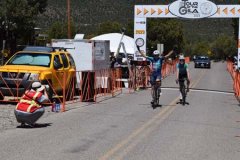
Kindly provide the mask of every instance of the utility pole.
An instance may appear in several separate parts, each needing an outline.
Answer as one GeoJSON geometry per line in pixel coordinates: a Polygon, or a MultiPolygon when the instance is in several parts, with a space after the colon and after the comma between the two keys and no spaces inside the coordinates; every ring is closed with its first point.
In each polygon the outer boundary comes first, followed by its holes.
{"type": "Polygon", "coordinates": [[[71,15],[70,4],[70,0],[67,0],[67,14],[68,28],[68,39],[71,39],[71,16],[70,13],[71,15]]]}

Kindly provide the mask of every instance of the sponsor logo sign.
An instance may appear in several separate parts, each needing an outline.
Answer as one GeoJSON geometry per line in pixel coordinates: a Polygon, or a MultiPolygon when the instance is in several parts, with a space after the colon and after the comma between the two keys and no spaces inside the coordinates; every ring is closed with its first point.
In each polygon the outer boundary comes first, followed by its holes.
{"type": "Polygon", "coordinates": [[[202,1],[196,0],[178,0],[169,5],[169,11],[174,15],[178,17],[185,18],[204,18],[209,17],[217,13],[218,8],[216,4],[210,1],[206,0],[200,0],[202,1]]]}

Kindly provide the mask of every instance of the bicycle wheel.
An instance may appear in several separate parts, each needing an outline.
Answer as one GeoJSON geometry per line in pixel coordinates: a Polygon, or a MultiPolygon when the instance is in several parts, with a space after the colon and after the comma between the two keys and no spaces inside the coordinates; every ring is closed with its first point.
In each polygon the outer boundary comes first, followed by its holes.
{"type": "Polygon", "coordinates": [[[182,104],[185,105],[186,99],[186,88],[184,82],[185,81],[181,81],[180,83],[179,81],[180,87],[180,91],[182,95],[182,104]]]}
{"type": "Polygon", "coordinates": [[[156,90],[157,94],[157,105],[159,105],[159,102],[161,90],[159,86],[158,86],[156,90]]]}
{"type": "Polygon", "coordinates": [[[186,99],[186,88],[184,84],[183,86],[182,92],[183,98],[183,105],[185,105],[186,99]]]}
{"type": "Polygon", "coordinates": [[[152,86],[152,98],[153,102],[152,103],[152,107],[155,107],[156,101],[156,93],[155,86],[152,86]]]}
{"type": "Polygon", "coordinates": [[[155,108],[158,104],[158,95],[156,94],[158,94],[156,89],[156,85],[152,86],[152,100],[153,98],[152,107],[155,108]]]}
{"type": "Polygon", "coordinates": [[[158,86],[155,86],[155,106],[158,106],[159,104],[159,93],[158,86]]]}

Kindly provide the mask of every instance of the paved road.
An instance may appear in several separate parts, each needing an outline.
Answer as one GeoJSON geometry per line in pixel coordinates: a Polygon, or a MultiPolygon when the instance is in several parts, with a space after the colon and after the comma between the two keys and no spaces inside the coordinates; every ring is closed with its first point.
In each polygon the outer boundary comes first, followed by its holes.
{"type": "Polygon", "coordinates": [[[191,64],[192,89],[188,95],[189,106],[176,105],[179,93],[174,87],[178,87],[174,82],[175,77],[171,76],[165,79],[163,83],[163,94],[160,99],[162,106],[153,110],[149,104],[150,100],[150,90],[143,90],[130,94],[123,94],[111,99],[106,100],[96,104],[83,106],[83,104],[75,105],[72,110],[58,114],[53,114],[44,117],[38,122],[50,124],[46,127],[32,129],[14,128],[0,132],[0,159],[7,160],[68,160],[118,160],[122,159],[127,160],[204,160],[239,160],[240,154],[240,138],[236,137],[240,134],[240,115],[240,108],[232,92],[232,81],[230,75],[226,72],[226,63],[213,63],[212,69],[193,69],[191,64]]]}

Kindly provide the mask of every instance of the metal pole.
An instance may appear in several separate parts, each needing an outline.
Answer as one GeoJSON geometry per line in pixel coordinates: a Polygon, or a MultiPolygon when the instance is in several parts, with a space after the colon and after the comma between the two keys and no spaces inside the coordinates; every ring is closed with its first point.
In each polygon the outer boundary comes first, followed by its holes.
{"type": "Polygon", "coordinates": [[[67,0],[67,14],[68,28],[68,39],[71,39],[71,18],[70,11],[71,13],[70,6],[70,0],[67,0]]]}
{"type": "Polygon", "coordinates": [[[238,64],[238,70],[240,67],[240,17],[239,20],[239,26],[237,27],[239,27],[238,40],[238,61],[237,66],[238,64]]]}
{"type": "Polygon", "coordinates": [[[121,43],[123,39],[125,32],[125,30],[127,29],[123,28],[121,30],[122,33],[120,41],[116,52],[114,55],[116,58],[118,55],[121,47],[121,43]]]}

